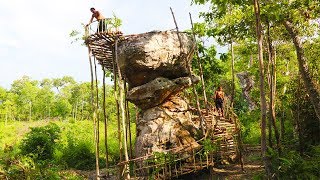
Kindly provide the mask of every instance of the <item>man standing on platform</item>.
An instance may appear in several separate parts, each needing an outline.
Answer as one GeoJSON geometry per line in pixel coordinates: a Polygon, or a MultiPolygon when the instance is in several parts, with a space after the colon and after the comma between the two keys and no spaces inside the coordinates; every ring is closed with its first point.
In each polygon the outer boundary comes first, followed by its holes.
{"type": "Polygon", "coordinates": [[[96,8],[91,7],[93,8],[90,8],[91,13],[92,11],[92,16],[90,20],[89,24],[85,25],[88,26],[92,23],[94,18],[98,21],[97,33],[98,32],[102,32],[107,31],[107,20],[109,20],[112,18],[106,18],[98,11],[94,9],[96,8]]]}

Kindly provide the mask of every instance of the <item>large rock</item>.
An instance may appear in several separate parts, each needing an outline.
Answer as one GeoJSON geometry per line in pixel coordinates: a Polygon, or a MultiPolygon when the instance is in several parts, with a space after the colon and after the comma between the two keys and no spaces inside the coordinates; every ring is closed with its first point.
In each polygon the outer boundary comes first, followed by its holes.
{"type": "Polygon", "coordinates": [[[180,47],[180,42],[176,31],[154,31],[136,35],[127,36],[126,40],[121,42],[118,47],[118,55],[119,65],[128,80],[130,88],[142,85],[158,77],[164,77],[170,79],[174,79],[180,77],[185,77],[189,75],[189,71],[187,66],[191,61],[194,49],[194,43],[191,37],[184,33],[179,33],[183,47],[180,47]]]}
{"type": "Polygon", "coordinates": [[[136,156],[141,157],[150,154],[154,152],[163,152],[168,149],[177,148],[176,151],[183,149],[190,150],[190,154],[192,148],[196,148],[201,146],[195,141],[198,140],[194,137],[199,137],[200,132],[199,127],[194,124],[191,119],[191,114],[188,110],[188,105],[184,99],[178,96],[174,96],[169,98],[166,102],[159,106],[140,112],[137,125],[137,136],[135,148],[136,156]]]}
{"type": "Polygon", "coordinates": [[[239,80],[240,80],[240,84],[242,89],[242,92],[244,97],[247,101],[249,106],[249,109],[250,111],[255,109],[257,106],[253,100],[252,99],[250,95],[251,90],[254,86],[254,81],[252,77],[253,76],[250,76],[248,72],[241,72],[236,74],[239,80]]]}
{"type": "Polygon", "coordinates": [[[198,76],[192,76],[192,78],[188,77],[183,77],[172,80],[166,79],[168,78],[159,77],[143,85],[134,88],[129,91],[127,95],[127,100],[128,100],[136,105],[140,108],[142,109],[146,109],[151,108],[163,103],[167,98],[176,94],[186,88],[191,86],[193,81],[193,83],[198,83],[200,79],[198,76]]]}

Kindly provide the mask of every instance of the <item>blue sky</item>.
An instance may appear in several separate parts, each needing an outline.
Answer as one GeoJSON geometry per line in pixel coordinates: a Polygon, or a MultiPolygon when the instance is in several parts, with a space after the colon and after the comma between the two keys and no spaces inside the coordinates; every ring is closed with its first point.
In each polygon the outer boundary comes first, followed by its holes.
{"type": "Polygon", "coordinates": [[[194,21],[199,21],[198,12],[208,9],[207,7],[195,6],[190,6],[191,0],[88,0],[0,0],[0,86],[8,88],[13,81],[20,78],[24,75],[30,76],[33,79],[40,80],[44,78],[52,78],[61,77],[66,75],[74,77],[78,81],[90,81],[87,48],[78,44],[71,44],[71,39],[68,34],[74,29],[82,29],[81,23],[86,23],[90,20],[91,14],[88,8],[93,7],[102,12],[105,17],[110,17],[114,13],[123,20],[123,25],[121,28],[124,34],[133,34],[146,32],[154,30],[164,30],[176,28],[175,27],[169,7],[173,8],[180,29],[190,29],[189,12],[192,13],[194,21]]]}

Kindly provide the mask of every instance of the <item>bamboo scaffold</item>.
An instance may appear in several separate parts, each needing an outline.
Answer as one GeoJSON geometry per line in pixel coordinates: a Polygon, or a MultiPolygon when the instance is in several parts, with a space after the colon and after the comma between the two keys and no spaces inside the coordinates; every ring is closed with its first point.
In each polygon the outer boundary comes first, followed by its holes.
{"type": "MultiPolygon", "coordinates": [[[[126,99],[127,87],[125,74],[120,70],[118,55],[118,46],[119,42],[125,41],[126,37],[119,32],[114,33],[106,32],[96,32],[86,34],[86,40],[85,42],[88,47],[91,75],[91,93],[92,115],[94,127],[96,151],[96,180],[109,175],[109,169],[117,169],[118,179],[126,179],[142,177],[144,171],[150,177],[157,179],[169,179],[190,173],[199,171],[214,166],[215,153],[219,153],[225,155],[237,153],[236,147],[238,142],[227,138],[236,135],[236,130],[239,125],[234,124],[236,116],[229,115],[231,120],[218,117],[218,115],[212,110],[201,109],[197,92],[192,82],[194,97],[197,102],[197,115],[193,119],[200,119],[201,125],[204,137],[196,142],[200,144],[200,148],[194,148],[192,144],[188,144],[170,149],[166,150],[162,153],[151,154],[141,157],[135,157],[133,151],[131,134],[132,132],[130,120],[129,104],[126,99]],[[100,174],[99,159],[99,113],[98,115],[99,106],[98,85],[96,67],[96,61],[102,66],[103,76],[106,76],[106,70],[113,72],[114,90],[114,95],[117,111],[117,117],[119,148],[119,163],[115,166],[110,166],[108,154],[108,126],[107,113],[105,109],[107,105],[105,101],[105,77],[103,77],[103,104],[102,108],[104,124],[104,136],[105,140],[104,144],[106,149],[105,156],[107,169],[105,176],[100,174]],[[208,139],[213,143],[220,143],[221,152],[215,152],[206,150],[202,144],[208,139]],[[221,137],[224,140],[220,142],[221,137]]],[[[177,33],[180,43],[181,49],[183,49],[183,44],[181,43],[180,34],[172,9],[171,10],[176,26],[177,33]]],[[[110,173],[110,176],[115,176],[115,173],[110,173]]],[[[191,67],[188,67],[191,75],[191,67]]],[[[191,24],[193,25],[192,20],[190,15],[191,24]]],[[[199,65],[202,63],[198,61],[199,65]]]]}

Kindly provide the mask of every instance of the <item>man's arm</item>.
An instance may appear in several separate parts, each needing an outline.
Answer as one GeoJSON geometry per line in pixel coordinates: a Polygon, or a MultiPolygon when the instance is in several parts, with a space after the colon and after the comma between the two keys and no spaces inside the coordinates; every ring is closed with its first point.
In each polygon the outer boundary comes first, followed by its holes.
{"type": "Polygon", "coordinates": [[[87,25],[87,26],[93,22],[94,17],[93,14],[88,24],[87,25]]]}

